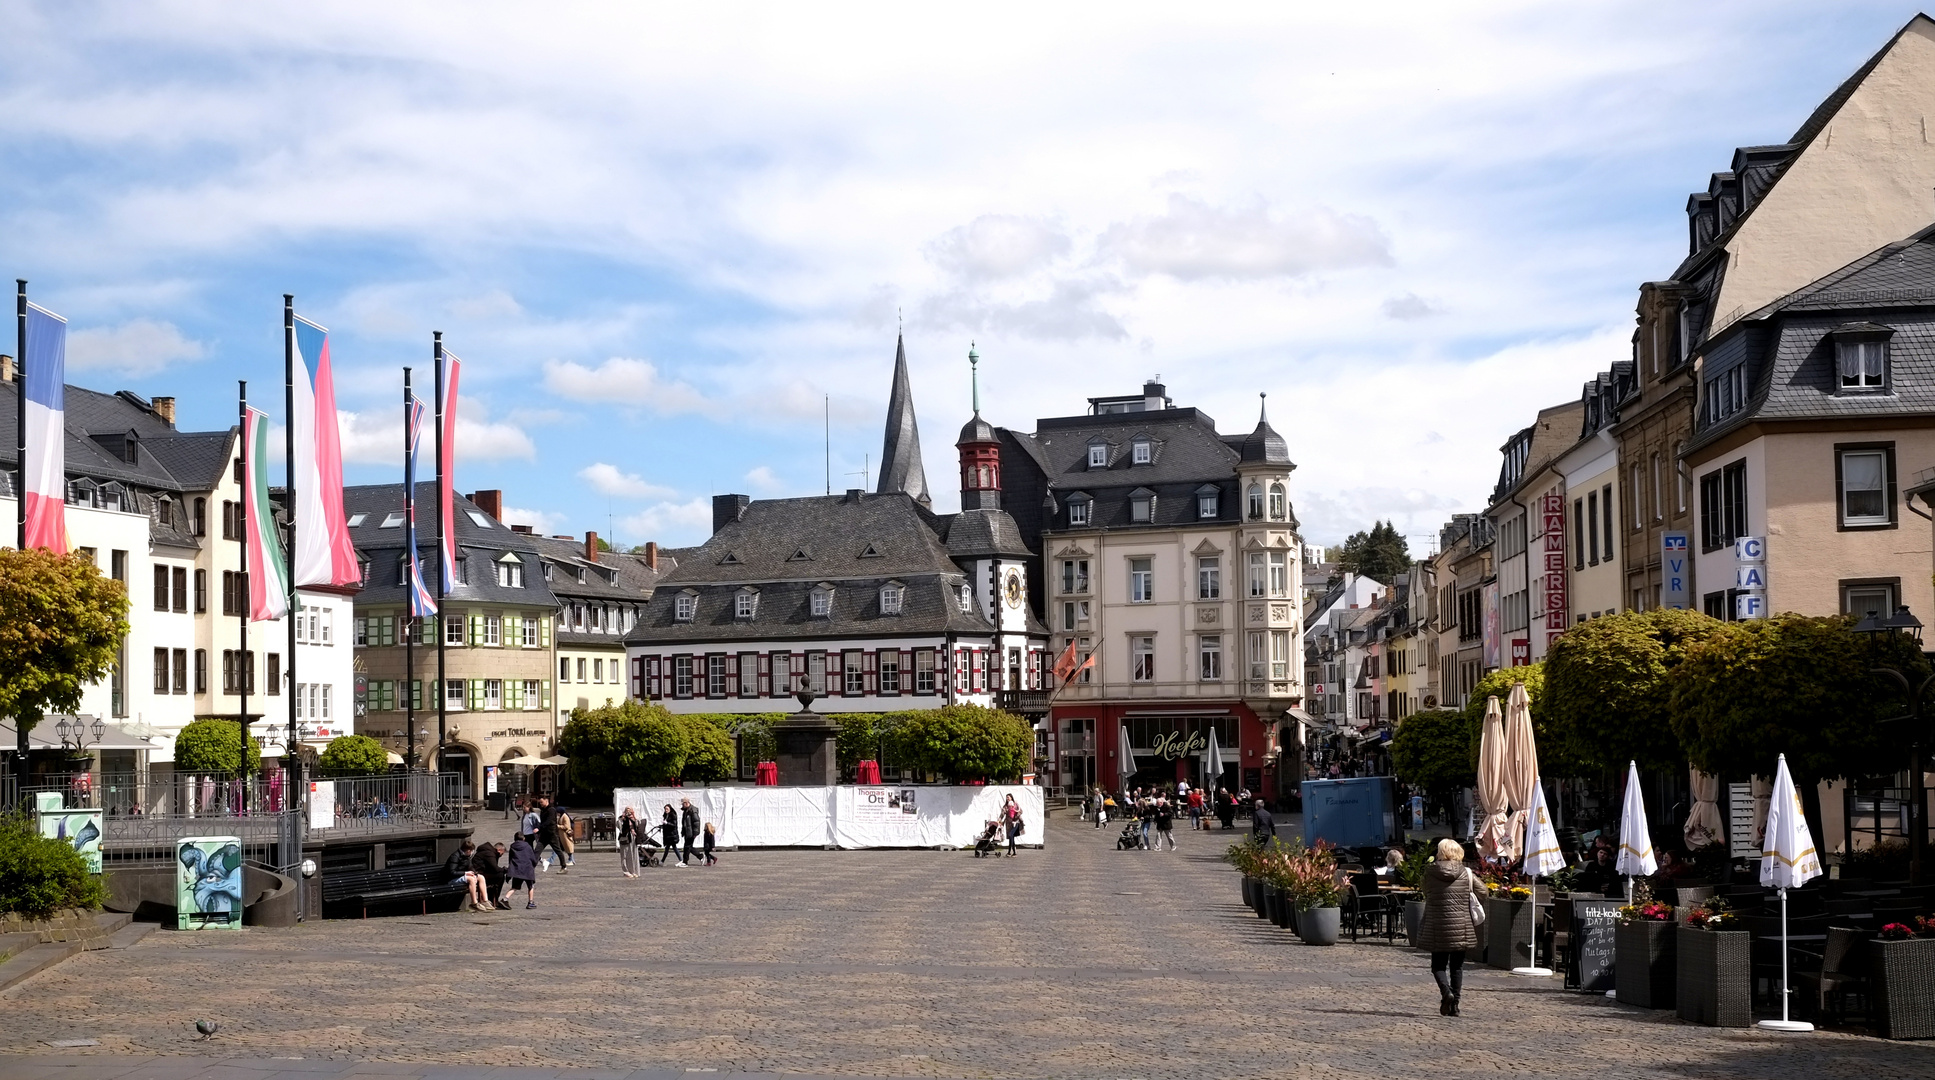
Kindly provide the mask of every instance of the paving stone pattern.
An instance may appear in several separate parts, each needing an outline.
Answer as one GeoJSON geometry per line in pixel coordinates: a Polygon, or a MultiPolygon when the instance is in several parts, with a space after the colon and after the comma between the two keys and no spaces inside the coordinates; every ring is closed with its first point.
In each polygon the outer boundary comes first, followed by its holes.
{"type": "Polygon", "coordinates": [[[718,868],[653,869],[628,882],[610,852],[581,854],[572,873],[541,875],[538,910],[326,921],[288,930],[158,932],[133,948],[80,955],[0,996],[0,1079],[362,1075],[451,1076],[546,1076],[567,1066],[612,1070],[573,1076],[629,1076],[634,1069],[918,1077],[1287,1078],[1711,1077],[1925,1079],[1935,1075],[1935,1047],[1833,1033],[1799,1037],[1707,1029],[1490,970],[1470,971],[1462,1019],[1442,1019],[1423,955],[1382,943],[1308,948],[1243,908],[1235,875],[1215,858],[1232,834],[1179,832],[1180,853],[1114,852],[1114,836],[1057,816],[1046,848],[999,860],[928,851],[725,853],[718,868]],[[193,1020],[208,1016],[222,1025],[214,1042],[193,1042],[193,1020]]]}

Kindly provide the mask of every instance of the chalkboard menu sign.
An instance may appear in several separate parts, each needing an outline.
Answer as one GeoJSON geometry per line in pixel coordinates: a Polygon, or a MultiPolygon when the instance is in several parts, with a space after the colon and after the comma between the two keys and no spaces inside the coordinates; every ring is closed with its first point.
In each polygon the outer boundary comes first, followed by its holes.
{"type": "Polygon", "coordinates": [[[1572,952],[1578,976],[1578,988],[1583,992],[1604,992],[1615,988],[1615,930],[1618,909],[1625,903],[1620,899],[1601,900],[1574,900],[1573,905],[1572,952]]]}

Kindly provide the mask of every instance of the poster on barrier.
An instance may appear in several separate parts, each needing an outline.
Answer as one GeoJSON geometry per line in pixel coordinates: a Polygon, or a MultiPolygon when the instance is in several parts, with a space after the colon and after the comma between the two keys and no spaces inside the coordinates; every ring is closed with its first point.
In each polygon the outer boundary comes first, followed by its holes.
{"type": "Polygon", "coordinates": [[[859,786],[837,788],[834,830],[837,845],[844,848],[933,846],[946,841],[933,839],[931,830],[922,819],[921,789],[909,787],[859,786]]]}
{"type": "Polygon", "coordinates": [[[309,785],[308,808],[308,828],[312,830],[331,828],[335,825],[335,811],[336,805],[333,779],[328,781],[311,781],[309,785]]]}

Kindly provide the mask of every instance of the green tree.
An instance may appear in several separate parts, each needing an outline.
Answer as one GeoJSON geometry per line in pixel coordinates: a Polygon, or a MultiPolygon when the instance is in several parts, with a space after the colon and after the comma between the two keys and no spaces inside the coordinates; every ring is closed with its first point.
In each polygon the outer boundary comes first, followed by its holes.
{"type": "Polygon", "coordinates": [[[1390,584],[1398,574],[1405,573],[1412,564],[1407,542],[1389,521],[1379,521],[1367,532],[1360,531],[1347,539],[1336,559],[1339,570],[1360,575],[1385,584],[1390,584]]]}
{"type": "Polygon", "coordinates": [[[557,739],[556,748],[570,760],[574,781],[590,790],[603,791],[626,785],[644,786],[660,784],[682,775],[689,749],[686,725],[660,705],[629,701],[590,709],[575,709],[557,739]]]}
{"type": "Polygon", "coordinates": [[[237,721],[220,718],[206,717],[197,719],[183,728],[176,738],[174,756],[176,773],[237,776],[259,772],[261,759],[261,739],[250,736],[245,759],[241,739],[241,726],[237,721]]]}
{"type": "Polygon", "coordinates": [[[687,751],[680,775],[683,780],[707,782],[731,778],[735,767],[736,747],[732,736],[724,727],[709,716],[690,714],[679,717],[685,738],[687,751]]]}
{"type": "Polygon", "coordinates": [[[1854,634],[1852,616],[1810,617],[1784,613],[1767,620],[1720,624],[1706,639],[1691,647],[1669,678],[1673,726],[1692,763],[1709,774],[1773,776],[1777,755],[1784,754],[1817,831],[1816,785],[1824,779],[1867,777],[1901,768],[1900,738],[1878,722],[1905,712],[1905,696],[1896,684],[1872,673],[1876,665],[1897,668],[1917,686],[1930,670],[1916,643],[1889,635],[1854,634]]]}
{"type": "Polygon", "coordinates": [[[344,735],[331,740],[319,757],[319,771],[325,776],[365,776],[385,773],[389,771],[388,753],[380,742],[372,738],[359,735],[344,735]]]}
{"type": "Polygon", "coordinates": [[[1522,681],[1526,687],[1541,775],[1548,778],[1579,776],[1593,768],[1580,755],[1565,731],[1555,729],[1548,719],[1545,706],[1546,668],[1543,662],[1494,670],[1480,679],[1463,711],[1472,731],[1469,761],[1475,773],[1482,739],[1483,718],[1487,697],[1498,696],[1501,713],[1508,707],[1511,686],[1522,681]]]}
{"type": "Polygon", "coordinates": [[[110,675],[118,648],[128,632],[128,601],[124,584],[103,576],[90,558],[80,552],[59,556],[43,549],[0,549],[0,700],[0,714],[14,718],[21,749],[27,745],[28,734],[46,712],[76,712],[86,687],[110,675]]]}
{"type": "Polygon", "coordinates": [[[1602,769],[1622,770],[1630,760],[1644,769],[1667,769],[1682,765],[1686,756],[1672,722],[1670,675],[1692,649],[1726,624],[1690,609],[1616,613],[1575,626],[1554,642],[1544,662],[1546,671],[1542,708],[1548,727],[1578,750],[1581,756],[1602,769]]]}
{"type": "Polygon", "coordinates": [[[1402,782],[1423,788],[1436,800],[1448,799],[1455,791],[1476,783],[1473,746],[1477,737],[1477,728],[1467,713],[1451,710],[1433,710],[1413,714],[1398,723],[1391,744],[1391,753],[1397,776],[1402,782]]]}
{"type": "Polygon", "coordinates": [[[953,781],[984,779],[994,781],[1017,779],[1031,762],[1035,742],[1033,730],[1024,719],[1004,711],[973,705],[953,705],[906,714],[895,741],[903,762],[953,781]]]}

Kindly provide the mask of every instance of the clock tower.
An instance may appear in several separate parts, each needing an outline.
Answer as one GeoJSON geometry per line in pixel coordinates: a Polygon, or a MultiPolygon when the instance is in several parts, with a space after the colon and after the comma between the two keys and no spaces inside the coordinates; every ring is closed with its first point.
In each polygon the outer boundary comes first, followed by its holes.
{"type": "Polygon", "coordinates": [[[1031,612],[1029,578],[1036,557],[1023,540],[1018,524],[1001,506],[1001,439],[997,430],[980,416],[978,394],[978,353],[970,348],[974,414],[961,430],[956,444],[959,455],[961,510],[948,525],[947,540],[949,552],[966,573],[981,612],[994,625],[1001,636],[995,668],[1002,672],[1000,687],[1009,691],[1040,688],[1044,629],[1031,612]]]}

